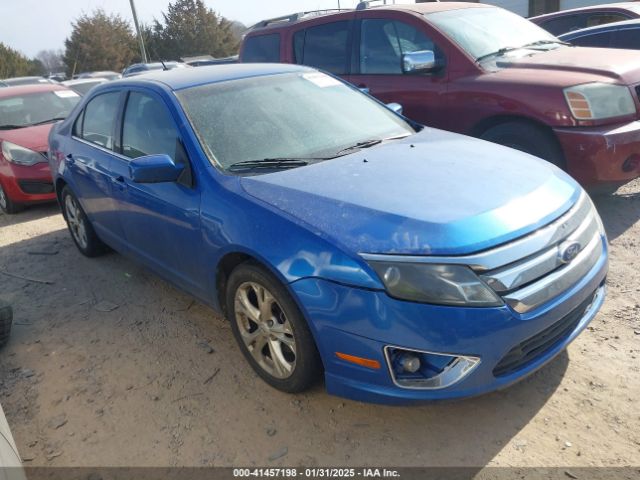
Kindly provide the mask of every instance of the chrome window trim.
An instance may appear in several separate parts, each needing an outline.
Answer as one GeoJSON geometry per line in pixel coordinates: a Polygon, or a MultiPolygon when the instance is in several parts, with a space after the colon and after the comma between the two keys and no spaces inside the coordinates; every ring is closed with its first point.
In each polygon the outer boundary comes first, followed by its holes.
{"type": "Polygon", "coordinates": [[[132,159],[121,154],[115,151],[94,143],[72,134],[71,138],[86,145],[93,147],[104,152],[115,156],[127,162],[131,162],[132,159]]]}
{"type": "Polygon", "coordinates": [[[579,199],[568,211],[552,222],[534,232],[501,246],[470,255],[452,256],[423,255],[419,256],[413,255],[383,254],[359,253],[360,257],[367,261],[378,261],[389,262],[412,263],[454,264],[471,266],[477,273],[495,269],[502,266],[519,261],[551,246],[572,233],[580,226],[592,209],[591,202],[584,190],[579,199]]]}

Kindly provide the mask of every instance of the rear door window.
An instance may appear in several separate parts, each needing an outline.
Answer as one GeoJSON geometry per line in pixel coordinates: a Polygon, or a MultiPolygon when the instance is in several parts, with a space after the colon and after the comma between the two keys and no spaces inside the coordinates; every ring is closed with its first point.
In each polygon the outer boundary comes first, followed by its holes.
{"type": "Polygon", "coordinates": [[[567,15],[552,19],[540,24],[540,26],[554,35],[558,35],[580,29],[585,27],[586,19],[583,15],[567,15]]]}
{"type": "Polygon", "coordinates": [[[596,13],[588,16],[586,22],[586,27],[601,25],[621,21],[627,20],[630,18],[624,14],[618,13],[596,13]]]}
{"type": "Polygon", "coordinates": [[[244,43],[242,57],[242,61],[252,63],[260,62],[271,63],[278,63],[280,60],[280,35],[276,33],[277,34],[258,35],[247,37],[244,43]]]}
{"type": "MultiPolygon", "coordinates": [[[[612,36],[612,32],[601,32],[593,34],[585,35],[569,41],[574,45],[586,47],[594,47],[605,48],[610,46],[612,36]]],[[[617,48],[623,48],[622,46],[617,48]]]]}
{"type": "Polygon", "coordinates": [[[337,21],[313,27],[297,32],[294,36],[294,53],[296,63],[315,67],[339,75],[347,73],[347,67],[349,59],[349,21],[337,21]]]}
{"type": "Polygon", "coordinates": [[[112,150],[114,146],[114,137],[115,125],[119,106],[120,92],[108,92],[97,96],[90,100],[85,108],[83,117],[81,132],[79,128],[74,129],[76,134],[80,133],[81,138],[87,141],[107,149],[112,150]]]}
{"type": "Polygon", "coordinates": [[[612,41],[611,46],[615,48],[630,49],[640,49],[640,29],[629,29],[621,30],[614,32],[612,41]]]}

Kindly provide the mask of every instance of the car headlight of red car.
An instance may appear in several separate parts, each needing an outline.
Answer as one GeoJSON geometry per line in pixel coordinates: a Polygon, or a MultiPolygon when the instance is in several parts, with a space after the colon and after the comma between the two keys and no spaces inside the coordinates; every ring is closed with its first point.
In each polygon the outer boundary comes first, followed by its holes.
{"type": "Polygon", "coordinates": [[[48,161],[42,154],[29,149],[7,141],[2,141],[2,154],[8,161],[18,165],[29,166],[48,161]]]}
{"type": "Polygon", "coordinates": [[[636,108],[630,91],[627,86],[595,82],[575,86],[564,89],[565,97],[573,115],[578,120],[598,120],[636,114],[636,108]]]}

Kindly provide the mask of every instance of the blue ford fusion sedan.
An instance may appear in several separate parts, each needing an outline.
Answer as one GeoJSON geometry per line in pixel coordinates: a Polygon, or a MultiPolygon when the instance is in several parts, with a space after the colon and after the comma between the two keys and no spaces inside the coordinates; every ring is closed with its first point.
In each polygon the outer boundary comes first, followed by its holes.
{"type": "Polygon", "coordinates": [[[504,387],[533,372],[561,352],[588,324],[603,303],[607,262],[606,236],[594,205],[577,183],[556,167],[532,156],[490,143],[413,124],[388,107],[335,78],[309,68],[287,65],[240,64],[156,73],[98,85],[50,135],[50,163],[58,197],[73,240],[83,255],[96,256],[109,247],[133,258],[227,316],[241,351],[258,375],[273,387],[288,392],[301,392],[323,376],[329,393],[364,401],[395,403],[467,397],[504,387]]]}

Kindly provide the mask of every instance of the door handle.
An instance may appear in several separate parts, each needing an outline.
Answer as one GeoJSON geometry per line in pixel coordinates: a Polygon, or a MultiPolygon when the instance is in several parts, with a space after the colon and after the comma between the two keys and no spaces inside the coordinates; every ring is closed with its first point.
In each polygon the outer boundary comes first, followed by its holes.
{"type": "Polygon", "coordinates": [[[126,187],[125,178],[121,175],[118,175],[110,177],[111,181],[115,188],[119,189],[120,191],[124,191],[126,187]]]}
{"type": "Polygon", "coordinates": [[[72,154],[67,154],[65,158],[66,158],[67,164],[72,165],[75,163],[75,160],[72,154]]]}

